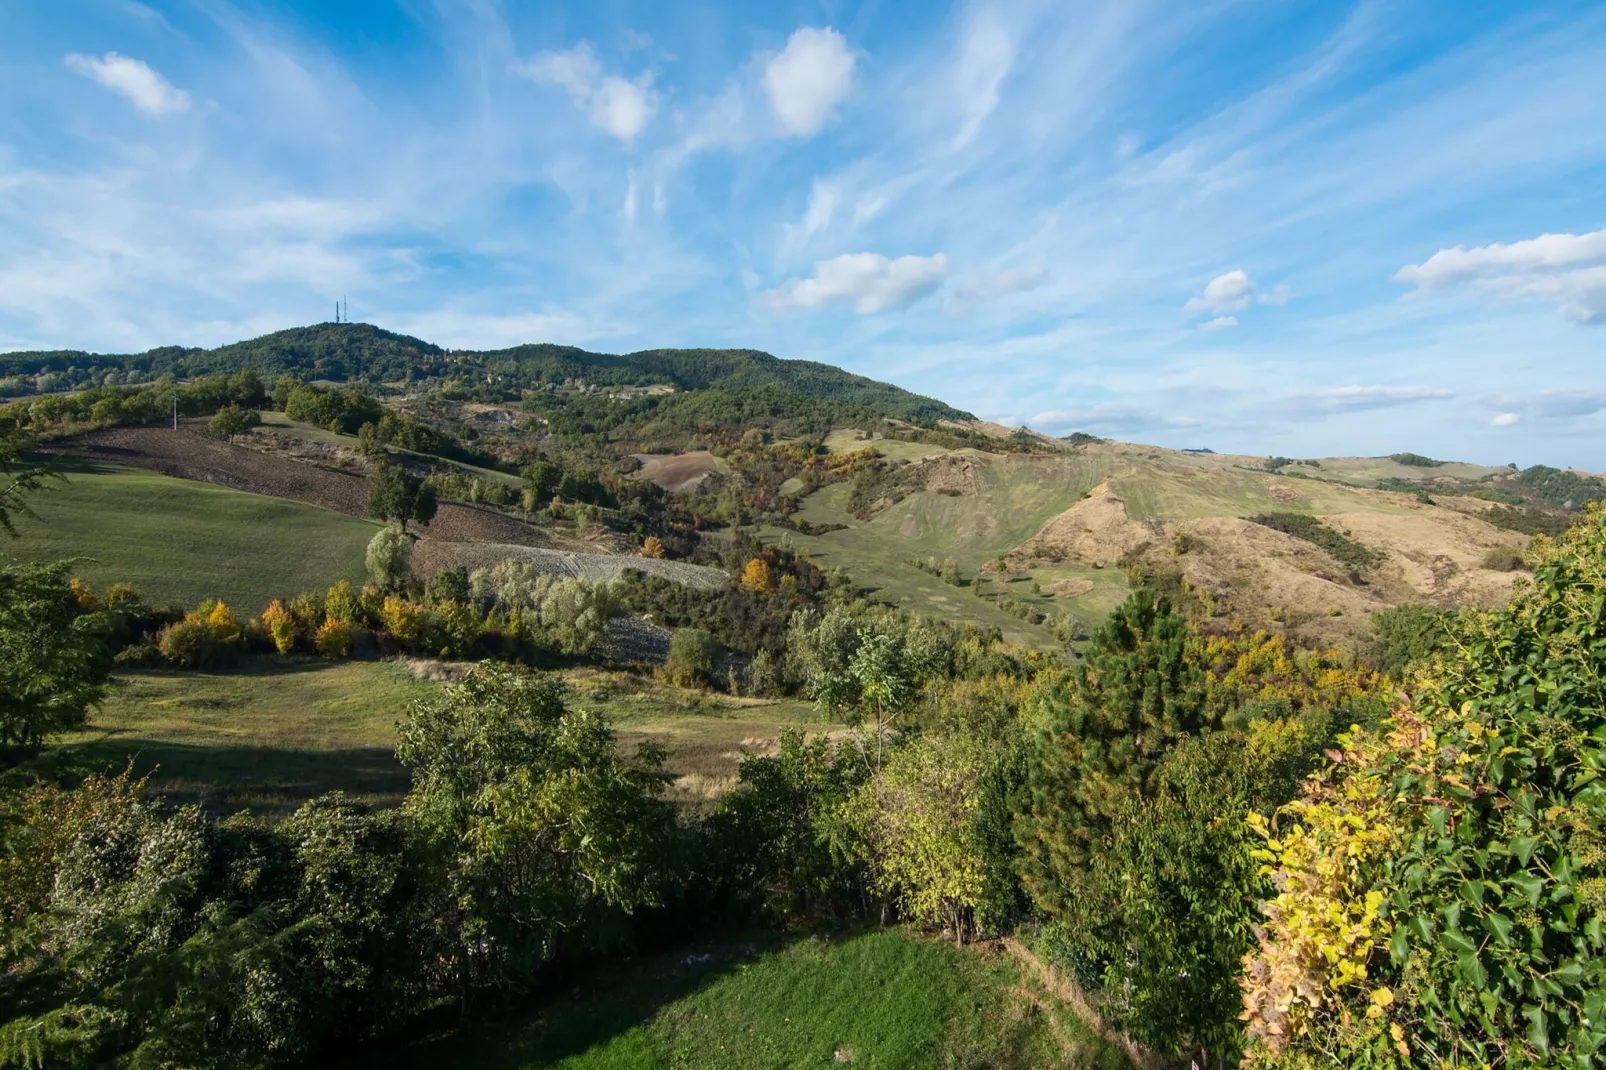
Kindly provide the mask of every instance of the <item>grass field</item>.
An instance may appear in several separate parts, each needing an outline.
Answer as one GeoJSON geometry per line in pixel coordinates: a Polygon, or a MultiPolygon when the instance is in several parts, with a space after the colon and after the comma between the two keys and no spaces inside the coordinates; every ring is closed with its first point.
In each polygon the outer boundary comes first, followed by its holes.
{"type": "Polygon", "coordinates": [[[34,763],[38,769],[73,774],[122,769],[131,760],[138,775],[151,774],[151,788],[178,800],[202,803],[224,815],[246,807],[267,817],[283,816],[310,798],[337,789],[373,805],[393,805],[405,793],[410,778],[394,757],[395,725],[412,699],[428,693],[435,685],[417,680],[404,665],[369,662],[332,663],[308,659],[244,659],[238,667],[226,672],[139,671],[117,675],[117,686],[83,731],[66,736],[34,763]]]}
{"type": "Polygon", "coordinates": [[[1094,1037],[1083,1022],[1024,977],[1015,962],[995,950],[960,950],[945,942],[893,930],[835,937],[754,933],[710,947],[679,948],[674,954],[629,964],[604,976],[580,979],[571,996],[535,1002],[527,1011],[437,1039],[402,1058],[386,1053],[383,1066],[484,1068],[488,1070],[749,1070],[827,1066],[837,1062],[881,1070],[948,1067],[1036,1068],[1067,1067],[1116,1070],[1130,1065],[1118,1050],[1094,1037]]]}
{"type": "Polygon", "coordinates": [[[193,605],[205,597],[220,597],[241,611],[255,615],[272,597],[325,588],[342,578],[361,582],[365,547],[379,527],[370,522],[301,503],[121,467],[63,459],[52,463],[69,481],[30,497],[39,519],[22,519],[17,526],[22,538],[7,541],[0,550],[26,560],[82,559],[76,571],[97,588],[117,581],[131,583],[149,602],[193,605]]]}
{"type": "MultiPolygon", "coordinates": [[[[395,805],[408,790],[408,773],[394,760],[395,727],[412,701],[439,686],[419,679],[403,663],[245,657],[228,671],[141,670],[117,674],[117,685],[84,731],[70,734],[21,771],[70,776],[123,768],[131,760],[138,774],[152,773],[151,788],[176,800],[201,803],[221,814],[244,808],[279,818],[315,796],[338,789],[372,805],[395,805]]],[[[786,726],[825,731],[810,703],[734,699],[671,688],[617,674],[580,670],[569,673],[572,704],[605,711],[617,728],[621,747],[628,753],[650,740],[668,751],[667,771],[675,777],[667,796],[678,803],[699,807],[732,785],[744,750],[769,748],[786,726]]]]}

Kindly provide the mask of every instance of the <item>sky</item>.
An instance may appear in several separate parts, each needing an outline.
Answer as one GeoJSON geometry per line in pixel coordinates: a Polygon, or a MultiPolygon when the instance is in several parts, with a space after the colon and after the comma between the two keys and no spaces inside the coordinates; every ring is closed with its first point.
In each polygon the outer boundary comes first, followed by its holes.
{"type": "Polygon", "coordinates": [[[482,0],[0,0],[0,349],[67,348],[126,353],[164,344],[210,346],[329,318],[342,295],[353,318],[459,349],[548,341],[612,353],[659,347],[739,347],[830,363],[939,398],[988,420],[1172,446],[1300,457],[1414,452],[1494,464],[1606,467],[1606,12],[1595,2],[1208,0],[1001,0],[997,3],[482,0]]]}

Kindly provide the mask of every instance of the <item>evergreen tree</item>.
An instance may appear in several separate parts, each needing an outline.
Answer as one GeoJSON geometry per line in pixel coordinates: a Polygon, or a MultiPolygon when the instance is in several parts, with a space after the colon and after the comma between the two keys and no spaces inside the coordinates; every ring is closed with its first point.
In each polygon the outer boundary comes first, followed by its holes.
{"type": "Polygon", "coordinates": [[[1140,588],[1095,632],[1085,658],[1072,670],[1039,683],[1035,697],[1038,734],[1031,747],[1025,800],[1014,827],[1022,849],[1021,877],[1038,905],[1052,918],[1073,929],[1098,928],[1106,916],[1087,880],[1090,858],[1110,836],[1110,826],[1130,795],[1152,796],[1165,753],[1180,739],[1210,731],[1215,725],[1206,705],[1206,675],[1190,654],[1191,637],[1185,621],[1164,599],[1140,588]]]}

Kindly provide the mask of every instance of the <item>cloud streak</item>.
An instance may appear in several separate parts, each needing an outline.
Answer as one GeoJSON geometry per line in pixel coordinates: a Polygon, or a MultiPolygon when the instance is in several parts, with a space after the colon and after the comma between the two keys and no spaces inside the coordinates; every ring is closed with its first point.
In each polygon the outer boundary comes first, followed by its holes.
{"type": "Polygon", "coordinates": [[[64,62],[69,69],[93,80],[128,100],[139,110],[150,115],[161,115],[185,111],[191,107],[188,94],[171,85],[163,76],[143,61],[111,51],[97,57],[73,53],[66,56],[64,62]]]}

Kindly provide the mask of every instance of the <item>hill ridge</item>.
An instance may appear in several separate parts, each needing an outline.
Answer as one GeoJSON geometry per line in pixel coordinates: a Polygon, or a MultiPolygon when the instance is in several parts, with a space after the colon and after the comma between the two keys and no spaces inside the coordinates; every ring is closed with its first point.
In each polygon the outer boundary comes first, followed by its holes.
{"type": "Polygon", "coordinates": [[[168,374],[184,377],[249,369],[265,377],[285,375],[345,382],[397,382],[430,375],[452,376],[476,368],[489,382],[510,377],[538,384],[578,379],[603,387],[674,385],[678,390],[788,391],[805,398],[836,401],[907,421],[975,421],[974,415],[936,399],[824,363],[788,359],[750,348],[653,348],[618,355],[551,343],[531,343],[499,349],[451,349],[365,323],[325,323],[287,329],[213,348],[166,346],[130,354],[102,354],[76,350],[22,351],[0,354],[0,377],[116,371],[150,377],[168,374]]]}

